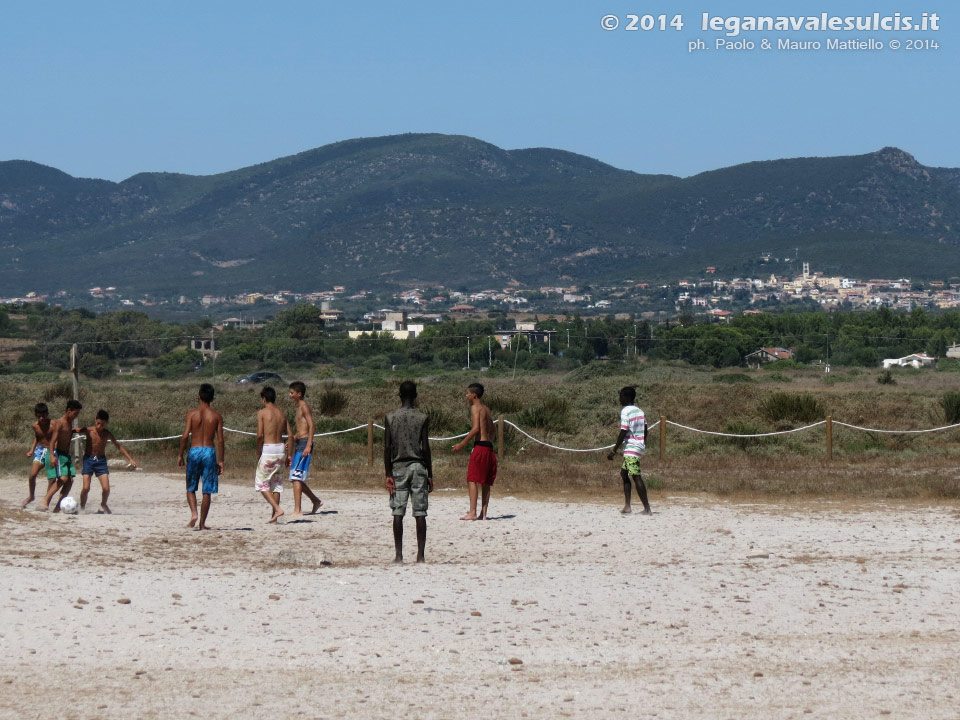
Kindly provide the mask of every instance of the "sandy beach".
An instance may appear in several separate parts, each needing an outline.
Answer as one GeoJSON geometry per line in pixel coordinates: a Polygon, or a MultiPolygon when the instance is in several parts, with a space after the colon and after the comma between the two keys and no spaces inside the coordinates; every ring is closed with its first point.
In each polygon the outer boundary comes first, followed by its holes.
{"type": "MultiPolygon", "coordinates": [[[[960,709],[960,508],[956,503],[803,501],[755,502],[654,492],[654,517],[619,515],[622,497],[613,483],[598,498],[548,502],[493,494],[489,522],[458,521],[466,508],[465,488],[440,488],[431,495],[426,565],[415,566],[415,533],[409,514],[405,526],[407,565],[395,566],[386,493],[318,489],[326,504],[317,516],[267,526],[268,506],[251,486],[223,484],[212,506],[209,532],[191,531],[180,475],[116,472],[112,476],[111,515],[95,514],[100,492],[95,482],[87,512],[73,517],[18,510],[26,479],[1,478],[3,546],[0,609],[0,717],[61,718],[283,717],[326,718],[578,717],[739,718],[958,718],[960,709]]],[[[289,513],[292,501],[288,488],[281,503],[289,513]]]]}

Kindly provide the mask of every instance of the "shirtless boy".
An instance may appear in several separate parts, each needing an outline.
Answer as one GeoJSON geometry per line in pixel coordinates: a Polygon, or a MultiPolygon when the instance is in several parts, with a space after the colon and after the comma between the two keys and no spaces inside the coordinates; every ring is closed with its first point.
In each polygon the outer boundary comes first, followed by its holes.
{"type": "Polygon", "coordinates": [[[484,386],[478,382],[468,386],[465,397],[471,408],[472,429],[461,442],[454,445],[453,449],[456,453],[463,449],[471,438],[476,438],[468,466],[467,478],[470,501],[470,511],[461,520],[478,520],[476,511],[479,486],[481,497],[481,512],[478,519],[488,519],[488,505],[491,487],[497,476],[497,459],[493,449],[492,439],[494,434],[494,425],[490,410],[482,401],[484,386]]]}
{"type": "Polygon", "coordinates": [[[28,481],[28,496],[22,503],[21,507],[24,508],[35,499],[36,477],[45,466],[46,458],[48,453],[49,435],[51,422],[47,405],[43,403],[38,403],[34,410],[36,421],[32,426],[35,437],[32,447],[27,457],[32,457],[32,464],[28,481]]]}
{"type": "Polygon", "coordinates": [[[313,504],[310,514],[315,514],[322,505],[322,501],[317,497],[307,485],[307,479],[313,448],[314,423],[311,410],[305,399],[306,385],[298,380],[289,385],[289,397],[296,407],[295,416],[296,433],[290,436],[291,456],[289,478],[293,486],[294,504],[293,516],[302,516],[301,503],[301,494],[306,494],[313,504]]]}
{"type": "Polygon", "coordinates": [[[65,413],[61,418],[51,421],[49,433],[49,442],[46,469],[49,486],[42,505],[38,506],[37,510],[46,511],[56,491],[60,489],[60,498],[53,512],[59,512],[59,502],[68,495],[72,486],[73,479],[76,475],[70,451],[70,444],[73,433],[73,424],[82,409],[82,404],[76,400],[68,400],[65,413]]]}
{"type": "Polygon", "coordinates": [[[97,413],[94,425],[77,429],[86,436],[86,442],[82,465],[83,486],[80,497],[80,508],[84,510],[90,489],[92,476],[96,475],[102,490],[100,512],[106,514],[112,514],[107,503],[110,494],[109,471],[105,454],[107,441],[111,441],[124,456],[132,467],[136,470],[137,465],[127,451],[107,428],[110,416],[106,410],[101,409],[97,413]]]}
{"type": "Polygon", "coordinates": [[[428,493],[433,490],[432,463],[429,441],[429,417],[414,408],[417,392],[416,384],[410,380],[402,382],[398,390],[402,407],[386,415],[384,426],[384,456],[386,489],[390,494],[390,505],[393,517],[393,531],[396,553],[394,563],[402,563],[403,520],[408,500],[412,500],[412,511],[415,521],[418,547],[417,562],[423,564],[427,529],[426,520],[428,505],[428,493]]]}
{"type": "Polygon", "coordinates": [[[187,413],[184,432],[180,440],[178,459],[178,467],[186,467],[186,487],[187,501],[191,511],[191,519],[186,527],[194,527],[198,520],[196,491],[202,477],[202,499],[198,530],[207,530],[206,521],[209,510],[211,495],[218,493],[218,480],[224,469],[224,441],[222,416],[210,408],[215,392],[212,385],[204,383],[200,386],[197,398],[200,406],[187,413]],[[185,463],[184,452],[187,447],[188,437],[190,442],[189,454],[185,463]],[[213,447],[216,440],[216,451],[213,447]]]}
{"type": "Polygon", "coordinates": [[[621,407],[620,430],[617,441],[608,456],[608,460],[613,460],[618,449],[623,445],[623,461],[620,473],[623,485],[625,504],[621,512],[623,514],[631,514],[631,477],[636,487],[636,490],[644,508],[641,514],[652,515],[645,485],[642,479],[639,461],[645,451],[647,431],[644,412],[635,405],[636,391],[634,387],[623,387],[618,394],[621,407]]]}
{"type": "Polygon", "coordinates": [[[290,427],[283,412],[276,407],[276,391],[268,386],[263,388],[260,394],[263,408],[258,411],[257,422],[257,440],[258,464],[255,475],[255,489],[260,492],[270,505],[273,511],[269,523],[275,523],[284,513],[278,504],[283,486],[283,479],[281,470],[285,468],[285,448],[282,434],[290,435],[290,427]]]}

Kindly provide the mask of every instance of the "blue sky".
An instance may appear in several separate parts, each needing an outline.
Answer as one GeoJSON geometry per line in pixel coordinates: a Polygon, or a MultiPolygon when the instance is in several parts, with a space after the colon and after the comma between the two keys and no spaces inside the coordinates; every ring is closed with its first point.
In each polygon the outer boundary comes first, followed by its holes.
{"type": "Polygon", "coordinates": [[[142,3],[7,1],[0,33],[0,66],[5,70],[0,112],[0,160],[27,159],[56,167],[75,176],[121,180],[143,170],[211,175],[350,138],[409,132],[439,132],[472,135],[507,149],[544,146],[578,152],[636,172],[687,175],[743,162],[787,157],[862,154],[891,144],[911,152],[926,165],[959,167],[957,70],[960,14],[942,0],[930,4],[850,1],[829,3],[831,15],[938,13],[938,32],[744,33],[741,39],[781,38],[825,41],[825,37],[936,40],[940,50],[859,52],[722,51],[712,47],[722,33],[700,30],[701,16],[820,15],[828,3],[742,0],[654,3],[626,0],[443,2],[249,2],[245,0],[142,3]],[[683,16],[684,30],[625,32],[629,12],[683,16]],[[610,13],[622,23],[617,31],[604,31],[599,20],[610,13]],[[712,49],[688,53],[688,44],[702,38],[712,49]]]}

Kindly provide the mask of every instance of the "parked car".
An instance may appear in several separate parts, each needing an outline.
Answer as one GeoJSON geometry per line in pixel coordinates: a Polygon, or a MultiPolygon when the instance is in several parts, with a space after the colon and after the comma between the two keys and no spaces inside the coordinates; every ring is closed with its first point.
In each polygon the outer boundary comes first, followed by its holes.
{"type": "Polygon", "coordinates": [[[266,382],[271,380],[282,381],[282,380],[279,374],[273,372],[263,371],[258,371],[237,379],[237,384],[257,384],[266,382]]]}

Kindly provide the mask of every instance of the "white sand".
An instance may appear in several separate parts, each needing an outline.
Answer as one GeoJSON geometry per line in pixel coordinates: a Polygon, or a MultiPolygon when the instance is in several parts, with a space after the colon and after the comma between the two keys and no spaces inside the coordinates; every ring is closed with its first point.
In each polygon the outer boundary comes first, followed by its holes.
{"type": "MultiPolygon", "coordinates": [[[[426,566],[416,566],[414,522],[406,519],[406,566],[392,566],[393,546],[385,494],[321,490],[326,513],[302,522],[267,526],[268,506],[251,488],[224,484],[212,507],[209,533],[186,531],[187,512],[179,475],[114,473],[111,515],[54,516],[13,510],[26,488],[23,478],[0,479],[4,507],[0,628],[0,717],[62,718],[301,717],[464,718],[468,717],[851,718],[960,718],[960,513],[956,504],[739,503],[692,496],[654,497],[654,517],[620,517],[618,488],[612,483],[596,503],[546,503],[500,497],[495,487],[490,522],[460,522],[467,503],[464,491],[432,494],[426,566]],[[333,565],[312,567],[277,563],[283,557],[310,560],[324,552],[333,565]]],[[[100,502],[96,482],[90,506],[100,502]]]]}

